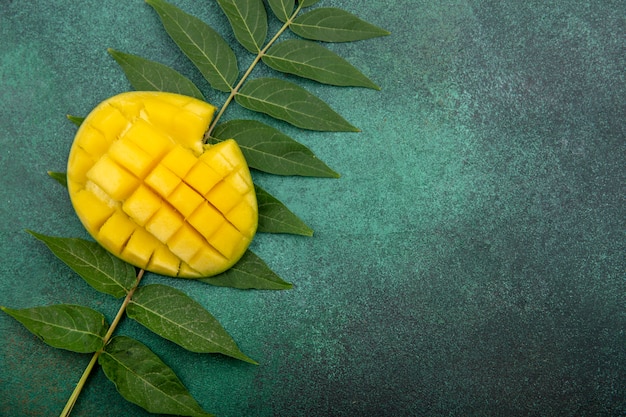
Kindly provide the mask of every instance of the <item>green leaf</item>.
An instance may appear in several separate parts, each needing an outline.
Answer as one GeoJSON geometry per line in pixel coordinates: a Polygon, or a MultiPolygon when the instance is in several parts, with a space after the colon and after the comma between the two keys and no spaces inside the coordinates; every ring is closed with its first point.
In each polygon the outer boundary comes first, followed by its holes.
{"type": "Polygon", "coordinates": [[[171,368],[170,368],[145,345],[131,338],[123,336],[115,336],[107,345],[98,360],[107,378],[114,383],[119,393],[127,400],[142,407],[150,413],[175,415],[195,417],[211,417],[212,415],[205,412],[191,395],[171,368]]]}
{"type": "Polygon", "coordinates": [[[167,66],[138,56],[117,51],[109,48],[108,52],[113,57],[123,70],[127,78],[135,90],[142,91],[160,91],[176,93],[193,97],[204,101],[203,95],[193,82],[173,69],[167,66]]]}
{"type": "Polygon", "coordinates": [[[77,238],[64,238],[48,236],[28,230],[29,233],[44,243],[58,257],[95,289],[118,298],[124,297],[134,285],[136,280],[135,268],[114,256],[97,243],[77,238]]]}
{"type": "Polygon", "coordinates": [[[77,126],[80,126],[85,119],[85,117],[80,117],[67,114],[69,115],[65,116],[74,124],[77,126]]]}
{"type": "Polygon", "coordinates": [[[302,4],[302,7],[308,7],[313,5],[319,2],[319,0],[299,0],[299,3],[302,4]]]}
{"type": "Polygon", "coordinates": [[[127,313],[129,317],[137,321],[155,333],[175,343],[192,352],[205,353],[219,353],[251,363],[257,363],[241,352],[234,341],[215,318],[198,303],[184,293],[172,287],[159,284],[140,286],[133,296],[127,308],[127,313]]]}
{"type": "Polygon", "coordinates": [[[269,5],[272,11],[280,21],[285,22],[290,18],[294,8],[295,4],[295,0],[268,0],[269,5]]]}
{"type": "Polygon", "coordinates": [[[268,27],[266,11],[262,0],[216,0],[226,15],[233,29],[236,39],[249,51],[256,54],[261,50],[266,39],[268,27]]]}
{"type": "Polygon", "coordinates": [[[278,175],[294,175],[337,178],[340,176],[320,160],[306,147],[274,128],[258,121],[250,120],[232,120],[217,126],[212,133],[214,137],[210,138],[213,143],[231,138],[235,139],[240,147],[250,167],[262,171],[278,175]]]}
{"type": "Polygon", "coordinates": [[[324,47],[314,42],[295,39],[280,42],[272,46],[262,58],[263,62],[275,70],[296,75],[317,81],[321,83],[339,86],[353,86],[370,88],[380,90],[380,88],[347,61],[338,55],[324,47]]]}
{"type": "Polygon", "coordinates": [[[251,110],[264,113],[304,129],[323,131],[360,131],[350,124],[324,102],[296,84],[284,80],[273,78],[260,78],[248,81],[235,96],[236,101],[242,106],[251,110]]]}
{"type": "Polygon", "coordinates": [[[238,70],[236,57],[232,49],[216,31],[199,19],[162,0],[145,0],[149,5],[153,7],[158,14],[168,34],[183,52],[194,64],[213,88],[226,92],[231,91],[238,76],[238,70]]]}
{"type": "Polygon", "coordinates": [[[47,171],[48,175],[53,179],[57,181],[58,183],[67,188],[67,176],[65,172],[61,172],[47,171]]]}
{"type": "Polygon", "coordinates": [[[32,333],[39,337],[47,344],[54,347],[81,353],[87,353],[94,352],[102,348],[104,344],[104,340],[108,327],[104,316],[100,313],[84,306],[61,304],[51,306],[20,309],[12,309],[5,307],[0,307],[0,309],[20,322],[32,333]]]}
{"type": "Polygon", "coordinates": [[[277,290],[282,290],[291,289],[293,285],[283,280],[269,268],[261,258],[249,250],[247,250],[239,261],[232,267],[223,273],[213,277],[196,279],[197,281],[201,281],[212,285],[242,289],[277,290]]]}
{"type": "Polygon", "coordinates": [[[255,189],[257,197],[258,209],[258,224],[257,231],[267,233],[284,233],[308,236],[313,236],[313,230],[309,227],[293,213],[281,202],[259,186],[255,184],[255,189]]]}
{"type": "Polygon", "coordinates": [[[296,18],[290,26],[290,29],[296,34],[304,38],[309,39],[330,42],[347,42],[367,39],[382,36],[389,35],[388,31],[362,20],[356,16],[346,11],[336,8],[317,8],[296,18]]]}

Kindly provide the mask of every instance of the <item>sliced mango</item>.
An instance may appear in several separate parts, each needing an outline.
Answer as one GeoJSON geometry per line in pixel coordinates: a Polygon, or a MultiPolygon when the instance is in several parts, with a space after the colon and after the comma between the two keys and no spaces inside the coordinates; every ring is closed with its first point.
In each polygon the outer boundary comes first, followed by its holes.
{"type": "Polygon", "coordinates": [[[211,146],[203,144],[203,137],[216,109],[206,102],[177,94],[157,92],[128,92],[109,98],[95,108],[83,122],[76,135],[68,160],[68,188],[71,200],[80,220],[91,235],[110,252],[135,266],[163,275],[191,278],[206,277],[223,272],[239,260],[249,245],[256,231],[258,220],[257,202],[248,166],[236,142],[230,139],[211,146]]]}

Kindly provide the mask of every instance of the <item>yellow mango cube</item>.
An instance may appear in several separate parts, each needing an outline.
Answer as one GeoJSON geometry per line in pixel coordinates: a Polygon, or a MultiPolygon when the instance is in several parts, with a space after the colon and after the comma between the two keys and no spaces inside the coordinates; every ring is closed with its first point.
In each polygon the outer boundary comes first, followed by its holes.
{"type": "Polygon", "coordinates": [[[196,231],[191,228],[180,228],[177,233],[172,236],[167,242],[167,245],[173,253],[179,257],[182,260],[188,263],[199,250],[202,246],[206,244],[205,241],[196,231]]]}
{"type": "Polygon", "coordinates": [[[162,207],[162,199],[147,187],[143,185],[140,185],[129,198],[125,200],[122,206],[123,211],[139,225],[144,226],[149,219],[162,207]]]}
{"type": "Polygon", "coordinates": [[[82,189],[72,195],[71,196],[71,200],[79,215],[79,217],[89,232],[93,233],[98,230],[111,215],[115,212],[115,208],[110,206],[99,198],[89,190],[85,189],[82,189]]]}
{"type": "Polygon", "coordinates": [[[181,264],[181,260],[168,249],[165,245],[161,245],[154,252],[146,268],[151,271],[157,273],[170,276],[176,276],[179,272],[181,264]]]}
{"type": "Polygon", "coordinates": [[[187,111],[192,113],[203,119],[212,118],[212,111],[202,102],[195,100],[189,100],[184,103],[178,104],[187,111]]]}
{"type": "Polygon", "coordinates": [[[94,157],[89,153],[84,150],[80,147],[76,147],[71,151],[69,158],[69,162],[74,168],[70,173],[68,170],[67,176],[68,180],[72,181],[76,181],[80,183],[84,183],[86,177],[86,173],[90,170],[95,163],[99,157],[94,157]]]}
{"type": "Polygon", "coordinates": [[[217,173],[208,165],[198,161],[187,174],[185,177],[185,181],[199,193],[203,196],[212,189],[223,177],[217,173]]]}
{"type": "Polygon", "coordinates": [[[154,189],[157,193],[163,197],[168,197],[178,186],[181,182],[181,179],[171,171],[162,165],[157,165],[153,171],[145,178],[145,183],[154,189]]]}
{"type": "Polygon", "coordinates": [[[168,202],[185,217],[191,215],[201,203],[205,201],[204,197],[194,190],[188,185],[183,182],[168,196],[168,202]]]}
{"type": "Polygon", "coordinates": [[[122,251],[121,257],[130,263],[141,268],[146,268],[147,265],[152,255],[162,244],[153,236],[142,228],[137,228],[133,234],[130,237],[126,245],[122,251]]]}
{"type": "Polygon", "coordinates": [[[163,243],[167,242],[173,234],[177,232],[183,225],[183,220],[180,214],[170,206],[164,205],[159,209],[145,225],[145,229],[163,243]]]}
{"type": "Polygon", "coordinates": [[[138,226],[121,211],[115,211],[100,228],[97,235],[100,243],[107,249],[114,254],[119,255],[132,234],[134,233],[138,226]]]}
{"type": "Polygon", "coordinates": [[[196,253],[188,264],[193,265],[194,269],[204,271],[205,274],[212,275],[222,271],[218,271],[227,260],[227,259],[216,250],[206,244],[196,253]]]}
{"type": "Polygon", "coordinates": [[[174,147],[175,145],[171,138],[158,129],[142,119],[137,119],[121,138],[131,141],[154,159],[155,159],[155,163],[174,147]]]}
{"type": "Polygon", "coordinates": [[[86,177],[94,183],[115,200],[123,201],[139,184],[139,180],[129,172],[106,155],[105,155],[97,161],[90,170],[86,173],[86,177]]]}
{"type": "Polygon", "coordinates": [[[250,196],[251,196],[250,202],[247,198],[243,200],[230,210],[226,215],[226,219],[236,227],[241,233],[249,238],[252,238],[255,229],[254,218],[254,214],[256,211],[256,196],[251,191],[250,196]]]}
{"type": "Polygon", "coordinates": [[[188,223],[196,229],[205,239],[209,239],[224,222],[225,221],[223,215],[214,207],[206,202],[203,202],[187,219],[188,223]]]}
{"type": "Polygon", "coordinates": [[[252,182],[249,182],[245,177],[245,173],[241,174],[238,170],[230,175],[226,178],[225,182],[229,183],[232,188],[242,195],[243,195],[249,192],[253,186],[252,182]]]}
{"type": "Polygon", "coordinates": [[[182,110],[178,103],[172,103],[165,100],[156,99],[154,100],[144,100],[144,106],[145,114],[143,118],[148,121],[160,130],[166,132],[174,134],[175,130],[174,119],[176,114],[182,110]]]}
{"type": "Polygon", "coordinates": [[[178,276],[188,278],[199,278],[205,276],[216,275],[209,272],[207,272],[201,273],[191,267],[186,263],[183,261],[180,265],[178,276]],[[207,274],[209,275],[204,275],[207,274]]]}
{"type": "Polygon", "coordinates": [[[183,178],[196,163],[198,159],[193,154],[193,153],[179,145],[177,145],[162,159],[161,164],[177,175],[178,177],[183,178]]]}
{"type": "Polygon", "coordinates": [[[246,240],[238,230],[233,225],[228,222],[224,222],[216,232],[210,237],[209,243],[226,258],[230,258],[235,251],[239,249],[239,245],[246,240]]]}
{"type": "Polygon", "coordinates": [[[226,140],[212,146],[218,150],[221,160],[225,161],[227,165],[231,166],[233,169],[237,167],[244,161],[241,157],[242,156],[241,151],[235,141],[226,140]]]}
{"type": "MultiPolygon", "coordinates": [[[[173,121],[173,128],[178,136],[182,138],[194,138],[203,136],[204,132],[204,129],[200,127],[199,121],[203,119],[202,118],[193,113],[187,111],[183,111],[176,114],[173,121]]],[[[201,154],[203,150],[202,144],[195,141],[182,141],[181,144],[188,147],[190,149],[197,155],[201,154]]]]}
{"type": "Polygon", "coordinates": [[[124,167],[134,175],[139,178],[144,178],[149,171],[159,162],[131,141],[125,137],[116,141],[111,145],[108,151],[108,155],[121,166],[124,167]]]}
{"type": "Polygon", "coordinates": [[[108,138],[99,130],[88,124],[84,125],[86,126],[81,126],[82,132],[79,142],[77,143],[78,147],[86,152],[95,158],[98,158],[106,152],[113,141],[108,138]]]}
{"type": "Polygon", "coordinates": [[[221,142],[221,143],[214,145],[207,150],[200,158],[203,162],[209,166],[222,177],[225,177],[233,171],[233,165],[226,159],[222,155],[220,151],[222,147],[224,147],[226,142],[221,142]]]}
{"type": "Polygon", "coordinates": [[[92,117],[90,117],[86,124],[83,121],[79,129],[83,129],[83,124],[87,130],[89,126],[94,128],[103,133],[108,143],[111,143],[117,139],[130,125],[130,120],[126,117],[117,109],[109,103],[105,102],[96,108],[100,111],[91,112],[92,117]]]}
{"type": "Polygon", "coordinates": [[[228,213],[241,199],[241,194],[226,181],[222,181],[213,188],[206,196],[210,203],[216,207],[221,213],[228,213]]]}

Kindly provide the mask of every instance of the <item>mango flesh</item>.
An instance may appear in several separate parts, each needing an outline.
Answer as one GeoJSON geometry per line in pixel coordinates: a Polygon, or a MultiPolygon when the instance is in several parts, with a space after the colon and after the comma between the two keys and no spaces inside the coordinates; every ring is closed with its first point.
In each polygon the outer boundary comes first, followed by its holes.
{"type": "Polygon", "coordinates": [[[215,112],[215,106],[190,97],[160,92],[128,92],[106,99],[90,113],[79,128],[70,151],[67,172],[69,194],[76,213],[87,230],[103,247],[130,264],[163,275],[189,278],[208,277],[225,271],[237,262],[247,249],[256,231],[258,218],[256,195],[247,164],[236,142],[230,139],[211,146],[203,144],[202,138],[215,112]]]}

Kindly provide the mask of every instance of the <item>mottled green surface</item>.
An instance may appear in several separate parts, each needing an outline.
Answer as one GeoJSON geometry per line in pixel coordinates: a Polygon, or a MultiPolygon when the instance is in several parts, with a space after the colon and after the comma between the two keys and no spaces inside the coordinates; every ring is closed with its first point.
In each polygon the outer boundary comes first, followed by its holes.
{"type": "MultiPolygon", "coordinates": [[[[196,282],[172,282],[214,313],[247,354],[262,364],[256,366],[221,357],[188,353],[126,320],[119,332],[142,339],[176,371],[204,408],[221,416],[536,416],[626,415],[626,301],[624,207],[626,116],[625,2],[616,0],[503,2],[471,0],[321,1],[318,5],[343,7],[393,32],[388,38],[330,46],[382,86],[381,92],[303,84],[330,104],[363,132],[333,134],[286,131],[309,146],[343,176],[337,180],[257,176],[257,181],[305,219],[316,231],[314,238],[261,235],[252,248],[296,288],[281,292],[248,292],[212,287],[196,282]]],[[[89,305],[112,319],[119,302],[91,290],[23,229],[64,236],[86,236],[70,206],[64,190],[46,176],[46,170],[63,170],[75,128],[65,120],[65,114],[83,115],[104,98],[130,88],[121,71],[105,51],[110,47],[171,65],[192,77],[208,93],[206,85],[165,35],[154,12],[142,0],[30,1],[0,1],[0,218],[0,305],[19,308],[65,302],[89,305]]],[[[90,357],[48,348],[7,315],[0,315],[0,415],[5,416],[57,416],[90,357]]],[[[122,400],[100,370],[92,376],[72,416],[145,416],[144,411],[122,400]]],[[[233,38],[214,1],[180,0],[173,3],[213,24],[230,42],[233,38]]],[[[207,97],[218,104],[225,97],[209,92],[207,97]]],[[[149,282],[173,283],[150,275],[149,282]]],[[[234,109],[227,117],[245,114],[234,109]]]]}

